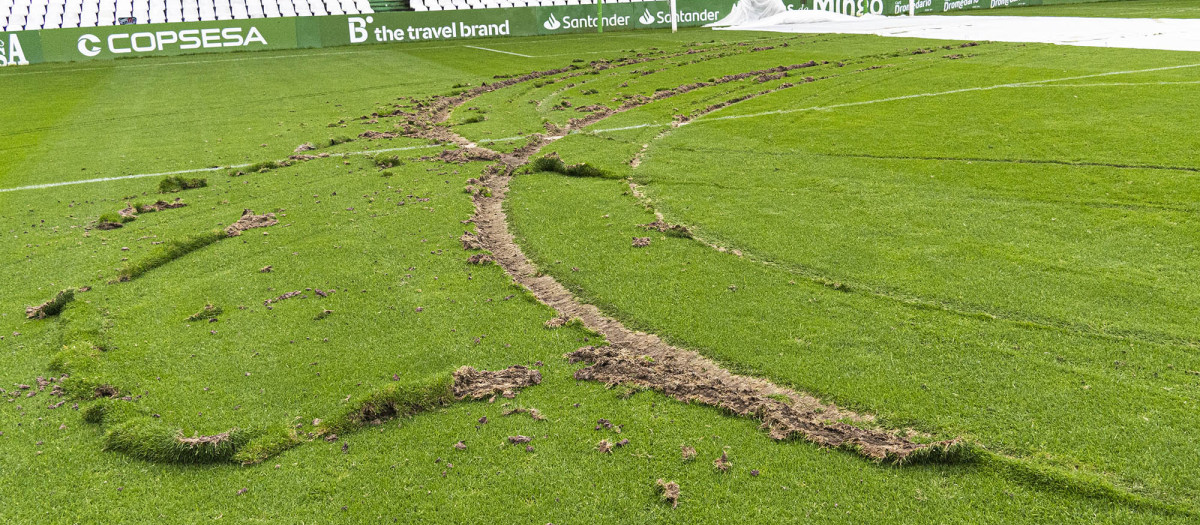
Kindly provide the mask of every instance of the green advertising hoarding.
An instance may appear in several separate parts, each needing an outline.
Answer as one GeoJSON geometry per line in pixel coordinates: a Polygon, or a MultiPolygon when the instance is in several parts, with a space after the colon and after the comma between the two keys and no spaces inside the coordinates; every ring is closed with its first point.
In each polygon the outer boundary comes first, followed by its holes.
{"type": "MultiPolygon", "coordinates": [[[[389,12],[364,15],[258,19],[168,24],[147,24],[0,33],[0,66],[18,66],[47,62],[65,62],[141,56],[166,56],[203,53],[309,48],[486,37],[526,36],[671,27],[671,14],[668,0],[568,6],[552,6],[424,12],[389,12]]],[[[783,0],[791,9],[813,9],[852,15],[865,14],[898,15],[909,14],[910,0],[783,0]]],[[[911,7],[918,15],[960,10],[1092,2],[1098,0],[912,0],[911,7]]],[[[679,27],[703,26],[727,16],[736,0],[678,0],[677,13],[679,27]]]]}
{"type": "MultiPolygon", "coordinates": [[[[488,37],[547,35],[555,34],[671,27],[669,1],[612,4],[598,5],[559,6],[419,12],[390,12],[365,15],[257,19],[167,24],[145,24],[0,33],[0,66],[107,59],[141,56],[166,56],[201,53],[334,47],[338,46],[488,37]]],[[[729,12],[734,0],[678,0],[679,26],[698,26],[717,21],[729,12]]]]}

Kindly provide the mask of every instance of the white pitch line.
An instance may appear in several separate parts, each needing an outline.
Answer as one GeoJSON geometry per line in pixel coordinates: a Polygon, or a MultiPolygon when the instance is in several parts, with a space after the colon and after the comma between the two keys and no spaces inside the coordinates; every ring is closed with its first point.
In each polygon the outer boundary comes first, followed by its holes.
{"type": "Polygon", "coordinates": [[[1034,87],[1049,83],[1121,75],[1163,71],[1199,67],[1200,64],[1187,64],[1185,65],[1169,66],[1137,70],[1118,71],[1034,81],[1002,84],[990,86],[966,88],[937,92],[913,94],[872,100],[803,108],[797,108],[740,115],[731,115],[719,117],[701,118],[679,124],[683,126],[703,122],[752,118],[764,116],[788,114],[800,112],[820,111],[898,101],[942,96],[955,94],[1013,88],[1034,87]]]}
{"type": "MultiPolygon", "coordinates": [[[[104,182],[162,176],[220,171],[226,169],[248,167],[252,164],[239,164],[233,165],[155,173],[134,174],[130,175],[51,183],[8,188],[0,188],[0,193],[27,190],[42,189],[72,185],[104,182]]],[[[399,151],[444,147],[445,144],[415,146],[337,153],[330,155],[331,157],[345,155],[366,155],[399,151]]],[[[496,139],[499,141],[504,139],[496,139]]]]}
{"type": "MultiPolygon", "coordinates": [[[[680,124],[680,127],[700,122],[740,119],[812,111],[819,111],[896,101],[949,95],[962,93],[1014,88],[1039,87],[1089,87],[1107,85],[1169,85],[1196,84],[1200,81],[1187,81],[1140,83],[1085,84],[1074,85],[1046,86],[1051,83],[1128,74],[1142,73],[1200,67],[1200,63],[1135,70],[1118,71],[1052,79],[967,88],[938,92],[907,95],[866,101],[765,112],[750,114],[697,119],[680,124]]],[[[223,169],[244,167],[250,164],[242,164],[223,167],[193,169],[159,173],[141,174],[42,184],[10,188],[0,188],[0,193],[26,190],[50,188],[71,185],[171,175],[217,171],[223,169]]],[[[449,144],[436,144],[432,145],[414,146],[339,153],[335,155],[365,155],[389,152],[444,147],[449,144]]],[[[666,125],[649,123],[622,127],[583,131],[585,133],[602,133],[638,129],[666,125]]],[[[495,139],[483,139],[477,142],[484,143],[504,142],[524,139],[526,137],[507,137],[495,139]]],[[[576,130],[572,134],[581,132],[576,130]]]]}
{"type": "Polygon", "coordinates": [[[462,47],[493,52],[517,56],[527,58],[536,58],[533,56],[512,52],[499,50],[469,45],[465,45],[462,47]]]}

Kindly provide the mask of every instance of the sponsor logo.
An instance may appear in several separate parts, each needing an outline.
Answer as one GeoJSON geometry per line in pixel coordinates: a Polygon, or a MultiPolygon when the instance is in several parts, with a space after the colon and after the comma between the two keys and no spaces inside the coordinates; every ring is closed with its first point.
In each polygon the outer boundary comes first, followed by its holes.
{"type": "Polygon", "coordinates": [[[349,37],[351,43],[412,41],[493,36],[507,36],[511,34],[511,23],[507,18],[500,23],[482,24],[470,24],[463,22],[454,22],[447,25],[433,26],[410,26],[395,28],[386,26],[370,27],[374,22],[374,17],[348,17],[349,37]]]}
{"type": "Polygon", "coordinates": [[[573,17],[565,15],[559,19],[552,12],[542,26],[548,30],[553,31],[560,29],[596,28],[601,25],[604,27],[626,27],[630,25],[632,17],[628,16],[613,15],[601,18],[596,16],[573,17]]]}
{"type": "MultiPolygon", "coordinates": [[[[894,5],[893,12],[903,14],[909,12],[909,2],[902,0],[897,0],[894,5]]],[[[932,0],[916,0],[913,6],[918,12],[932,8],[932,0]]]]}
{"type": "Polygon", "coordinates": [[[88,57],[95,57],[106,51],[113,54],[146,53],[173,50],[209,49],[227,47],[244,47],[252,44],[269,45],[257,28],[252,26],[248,30],[238,27],[195,29],[176,31],[165,31],[111,34],[103,39],[93,34],[85,34],[79,37],[76,47],[81,55],[88,57]]]}
{"type": "Polygon", "coordinates": [[[813,9],[855,16],[860,16],[864,14],[872,14],[879,15],[883,14],[884,0],[815,0],[813,9]]]}
{"type": "Polygon", "coordinates": [[[991,8],[1006,7],[1013,5],[1021,5],[1025,3],[1021,0],[991,0],[990,5],[991,8]]]}
{"type": "Polygon", "coordinates": [[[979,6],[980,0],[947,0],[944,5],[943,11],[960,10],[979,6]]]}
{"type": "Polygon", "coordinates": [[[18,35],[14,34],[5,35],[0,34],[0,67],[28,65],[29,63],[26,57],[19,39],[18,35]]]}
{"type": "Polygon", "coordinates": [[[638,20],[641,24],[646,25],[652,24],[655,20],[655,17],[647,8],[638,20]]]}
{"type": "MultiPolygon", "coordinates": [[[[698,22],[714,22],[719,20],[719,11],[681,11],[677,12],[678,18],[677,22],[683,23],[698,22]]],[[[647,25],[653,22],[660,24],[667,24],[671,23],[671,13],[660,11],[654,15],[652,22],[647,22],[639,18],[642,23],[647,25]]]]}

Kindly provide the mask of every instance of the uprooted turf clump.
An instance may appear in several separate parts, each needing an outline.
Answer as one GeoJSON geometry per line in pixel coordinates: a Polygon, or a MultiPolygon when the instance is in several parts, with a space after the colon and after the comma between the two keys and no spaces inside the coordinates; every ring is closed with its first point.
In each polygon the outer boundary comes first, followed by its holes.
{"type": "Polygon", "coordinates": [[[109,450],[120,451],[136,457],[152,461],[175,463],[207,463],[228,461],[232,459],[238,448],[248,442],[251,437],[249,433],[236,428],[214,435],[203,435],[194,434],[189,438],[181,429],[173,429],[156,419],[148,417],[140,417],[125,422],[113,428],[105,435],[105,448],[109,450]]]}
{"type": "Polygon", "coordinates": [[[135,217],[112,212],[108,212],[100,215],[97,220],[96,224],[96,228],[102,230],[110,230],[123,227],[124,224],[135,220],[135,217]]]}
{"type": "Polygon", "coordinates": [[[588,177],[609,178],[612,176],[603,170],[587,163],[583,163],[568,165],[555,153],[550,154],[537,158],[530,163],[530,168],[535,172],[552,172],[575,177],[588,177]]]}
{"type": "Polygon", "coordinates": [[[193,314],[186,319],[187,322],[195,322],[210,319],[217,319],[223,312],[223,308],[219,306],[216,306],[210,303],[205,305],[201,310],[193,314]]]}
{"type": "Polygon", "coordinates": [[[127,281],[136,278],[153,269],[157,268],[194,251],[214,243],[226,237],[226,232],[219,230],[212,231],[193,235],[180,240],[174,240],[166,242],[144,259],[131,262],[122,268],[118,274],[118,280],[127,281]]]}
{"type": "Polygon", "coordinates": [[[661,478],[656,480],[656,489],[658,492],[662,501],[671,504],[672,508],[676,508],[678,504],[678,500],[680,496],[680,489],[678,484],[674,482],[668,482],[661,478]]]}
{"type": "Polygon", "coordinates": [[[55,297],[37,306],[31,306],[26,308],[26,313],[27,319],[43,319],[57,315],[61,312],[65,305],[73,300],[76,292],[76,289],[66,289],[57,293],[55,297]]]}
{"type": "Polygon", "coordinates": [[[159,182],[159,193],[171,193],[186,190],[207,187],[207,180],[203,178],[186,178],[177,175],[173,176],[169,176],[159,182]]]}

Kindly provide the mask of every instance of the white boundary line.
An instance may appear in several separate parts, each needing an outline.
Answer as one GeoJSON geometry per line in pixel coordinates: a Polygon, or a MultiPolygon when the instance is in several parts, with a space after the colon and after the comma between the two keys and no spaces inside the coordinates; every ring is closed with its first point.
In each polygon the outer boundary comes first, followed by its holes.
{"type": "Polygon", "coordinates": [[[1182,65],[1135,70],[1119,71],[1033,81],[1002,84],[982,87],[965,88],[946,91],[914,94],[872,100],[803,108],[797,108],[739,115],[732,115],[697,119],[680,124],[680,127],[700,122],[705,122],[751,118],[764,116],[788,114],[800,112],[820,111],[898,101],[941,96],[964,93],[986,91],[1011,88],[1038,87],[1050,83],[1120,75],[1164,71],[1200,67],[1200,64],[1186,64],[1182,65]]]}
{"type": "Polygon", "coordinates": [[[527,58],[537,58],[533,56],[512,52],[493,49],[482,47],[467,45],[462,46],[468,48],[487,51],[491,52],[504,54],[517,56],[527,58]]]}
{"type": "MultiPolygon", "coordinates": [[[[155,173],[149,173],[71,181],[59,182],[8,188],[0,188],[0,193],[26,190],[41,189],[73,185],[153,177],[218,171],[228,169],[246,167],[252,164],[243,164],[155,173]]],[[[433,148],[446,146],[446,144],[401,147],[363,151],[331,153],[330,157],[346,155],[366,155],[390,152],[433,148]]],[[[496,139],[497,142],[507,139],[496,139]]]]}
{"type": "MultiPolygon", "coordinates": [[[[1051,83],[1128,74],[1144,73],[1200,67],[1199,63],[1136,70],[1118,71],[1052,79],[967,88],[939,92],[923,93],[856,102],[737,115],[697,119],[680,124],[680,127],[699,122],[730,120],[813,111],[820,111],[897,101],[1001,89],[1035,87],[1081,87],[1200,84],[1200,81],[1190,81],[1135,83],[1088,84],[1052,86],[1046,85],[1051,83]]],[[[161,176],[218,171],[224,169],[244,167],[250,164],[230,165],[230,166],[133,175],[51,183],[10,188],[0,188],[0,193],[57,187],[72,185],[161,176]]],[[[449,144],[428,145],[403,147],[339,153],[330,155],[367,155],[388,152],[444,147],[449,144]]],[[[602,133],[646,128],[667,125],[651,123],[613,128],[579,131],[583,133],[602,133]]],[[[477,142],[493,143],[519,140],[526,137],[508,137],[496,139],[483,139],[477,142]]]]}

